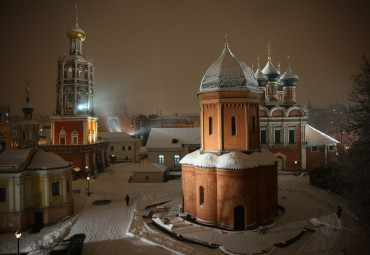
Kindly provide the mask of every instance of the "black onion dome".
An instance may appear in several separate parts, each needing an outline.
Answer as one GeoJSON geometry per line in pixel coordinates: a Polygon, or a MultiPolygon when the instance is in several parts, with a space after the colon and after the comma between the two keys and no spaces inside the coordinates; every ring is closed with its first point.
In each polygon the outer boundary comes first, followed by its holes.
{"type": "Polygon", "coordinates": [[[280,72],[274,67],[271,61],[272,60],[269,60],[266,65],[262,71],[262,73],[266,75],[268,79],[269,82],[276,82],[278,81],[280,76],[280,72]]]}
{"type": "Polygon", "coordinates": [[[258,83],[259,87],[265,87],[267,85],[268,81],[268,79],[266,75],[262,73],[261,69],[259,68],[258,68],[255,74],[255,77],[258,83]]]}
{"type": "Polygon", "coordinates": [[[32,114],[34,110],[34,108],[32,104],[30,103],[29,92],[30,94],[30,89],[28,88],[26,88],[26,103],[22,106],[22,110],[24,114],[32,114]]]}
{"type": "Polygon", "coordinates": [[[289,65],[285,73],[281,76],[280,81],[280,83],[284,86],[296,86],[299,80],[297,75],[293,73],[290,67],[289,65]]]}
{"type": "Polygon", "coordinates": [[[204,76],[203,76],[198,94],[204,93],[224,91],[254,91],[258,92],[258,84],[253,72],[250,67],[240,60],[234,56],[228,47],[225,47],[221,55],[208,69],[204,76]]]}

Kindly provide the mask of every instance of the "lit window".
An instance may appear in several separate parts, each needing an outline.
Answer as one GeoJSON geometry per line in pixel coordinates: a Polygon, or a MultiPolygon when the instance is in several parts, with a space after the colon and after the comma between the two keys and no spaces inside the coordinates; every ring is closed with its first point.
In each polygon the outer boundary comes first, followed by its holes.
{"type": "Polygon", "coordinates": [[[0,186],[0,202],[6,202],[7,200],[6,187],[2,186],[0,186]]]}
{"type": "Polygon", "coordinates": [[[60,196],[61,192],[60,191],[60,182],[58,181],[53,181],[52,184],[52,196],[60,196]]]}
{"type": "Polygon", "coordinates": [[[179,160],[180,162],[180,156],[178,155],[174,155],[174,167],[176,168],[180,167],[179,160]]]}
{"type": "Polygon", "coordinates": [[[311,152],[318,152],[319,151],[318,146],[311,146],[311,152]]]}
{"type": "Polygon", "coordinates": [[[237,135],[236,134],[236,119],[234,115],[231,120],[232,135],[233,136],[237,135]]]}
{"type": "Polygon", "coordinates": [[[60,143],[61,145],[65,145],[66,143],[66,138],[67,136],[65,131],[63,127],[62,128],[59,134],[60,143]]]}
{"type": "Polygon", "coordinates": [[[212,118],[213,117],[209,117],[209,135],[212,135],[213,131],[213,126],[211,125],[213,125],[212,121],[213,123],[212,118]]]}
{"type": "Polygon", "coordinates": [[[162,165],[164,164],[164,155],[159,155],[158,158],[158,163],[162,165]]]}
{"type": "Polygon", "coordinates": [[[71,139],[72,139],[71,143],[76,145],[77,143],[78,145],[78,133],[74,130],[71,135],[71,139]]]}
{"type": "Polygon", "coordinates": [[[204,188],[205,187],[201,186],[199,188],[199,202],[200,206],[204,206],[204,188]]]}

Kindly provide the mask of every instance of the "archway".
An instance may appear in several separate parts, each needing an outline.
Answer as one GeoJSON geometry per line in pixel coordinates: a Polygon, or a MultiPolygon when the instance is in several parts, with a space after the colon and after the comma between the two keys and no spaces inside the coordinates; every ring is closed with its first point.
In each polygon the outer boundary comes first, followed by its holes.
{"type": "Polygon", "coordinates": [[[244,206],[239,205],[234,208],[234,230],[245,230],[245,211],[244,206]]]}
{"type": "Polygon", "coordinates": [[[278,171],[280,170],[284,170],[285,168],[285,163],[286,159],[284,155],[280,153],[278,153],[274,155],[278,158],[279,161],[278,162],[278,171]]]}

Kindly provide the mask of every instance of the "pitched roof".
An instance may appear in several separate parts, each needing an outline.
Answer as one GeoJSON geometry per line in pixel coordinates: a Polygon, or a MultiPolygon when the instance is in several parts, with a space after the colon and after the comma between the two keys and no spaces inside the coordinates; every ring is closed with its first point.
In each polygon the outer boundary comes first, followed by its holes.
{"type": "Polygon", "coordinates": [[[151,149],[149,148],[180,148],[183,144],[187,144],[200,145],[200,127],[194,128],[152,128],[145,148],[151,149]]]}
{"type": "Polygon", "coordinates": [[[336,144],[340,143],[340,142],[322,132],[316,129],[309,125],[306,125],[306,135],[307,145],[329,145],[336,144]]]}

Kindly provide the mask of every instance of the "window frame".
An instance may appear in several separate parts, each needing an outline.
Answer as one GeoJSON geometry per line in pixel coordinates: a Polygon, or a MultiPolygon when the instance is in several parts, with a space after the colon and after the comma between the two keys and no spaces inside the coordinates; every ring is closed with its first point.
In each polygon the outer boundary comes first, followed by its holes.
{"type": "Polygon", "coordinates": [[[274,144],[280,145],[282,144],[281,141],[281,133],[282,133],[280,128],[276,128],[278,129],[274,129],[274,144]],[[279,132],[279,136],[276,135],[277,130],[279,132]],[[278,138],[278,143],[277,140],[277,136],[278,138]]]}
{"type": "Polygon", "coordinates": [[[51,184],[51,193],[52,197],[57,197],[62,195],[61,186],[61,181],[57,180],[59,181],[52,181],[51,184]],[[54,194],[55,188],[54,189],[54,184],[58,184],[57,186],[58,194],[56,195],[54,194]]]}
{"type": "Polygon", "coordinates": [[[231,121],[231,134],[232,136],[236,136],[237,134],[236,119],[236,117],[234,116],[232,116],[231,121]]]}
{"type": "Polygon", "coordinates": [[[213,118],[211,117],[209,117],[209,135],[210,137],[213,133],[213,118]]]}
{"type": "MultiPolygon", "coordinates": [[[[0,203],[6,203],[8,202],[7,193],[7,187],[2,185],[0,185],[0,190],[3,190],[4,192],[4,200],[1,199],[3,197],[1,196],[0,195],[0,203]]],[[[1,194],[1,191],[0,193],[1,194]]]]}

